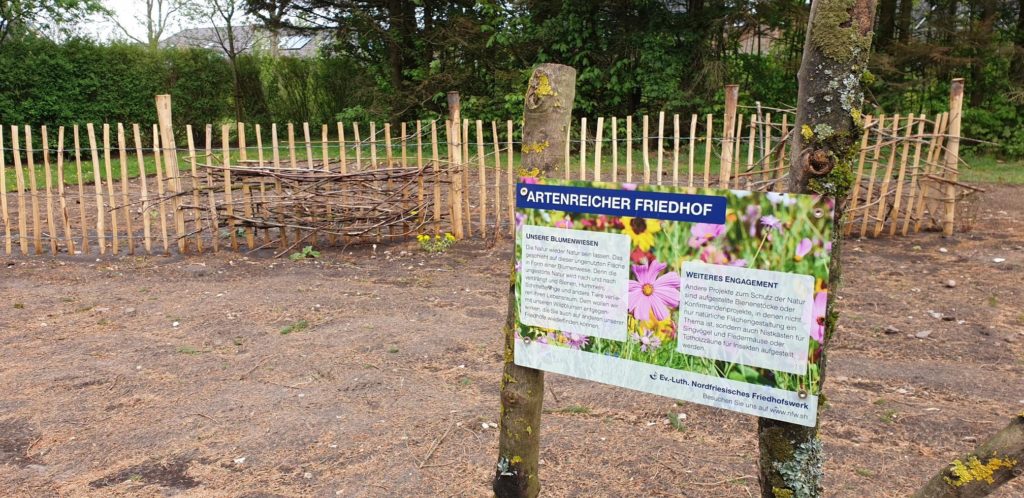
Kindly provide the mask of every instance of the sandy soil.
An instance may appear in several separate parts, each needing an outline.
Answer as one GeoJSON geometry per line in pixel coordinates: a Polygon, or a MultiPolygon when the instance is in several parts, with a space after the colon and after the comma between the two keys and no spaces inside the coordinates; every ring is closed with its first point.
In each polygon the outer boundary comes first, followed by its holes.
{"type": "MultiPolygon", "coordinates": [[[[480,242],[462,242],[443,255],[428,256],[409,244],[324,251],[323,258],[298,262],[228,254],[190,258],[149,257],[96,259],[6,258],[0,276],[0,488],[6,496],[487,496],[496,456],[501,337],[510,244],[507,238],[491,248],[480,242]]],[[[847,283],[840,293],[843,318],[830,354],[821,431],[827,453],[827,496],[906,496],[944,464],[1002,426],[1024,406],[1024,302],[1020,280],[1024,266],[1024,188],[990,187],[982,199],[973,231],[951,240],[930,232],[902,239],[849,241],[844,256],[847,283]]],[[[756,418],[558,376],[549,375],[542,440],[542,480],[546,496],[755,496],[756,418]],[[668,424],[670,412],[687,414],[682,431],[668,424]]],[[[1015,482],[997,496],[1024,496],[1024,482],[1015,482]]]]}

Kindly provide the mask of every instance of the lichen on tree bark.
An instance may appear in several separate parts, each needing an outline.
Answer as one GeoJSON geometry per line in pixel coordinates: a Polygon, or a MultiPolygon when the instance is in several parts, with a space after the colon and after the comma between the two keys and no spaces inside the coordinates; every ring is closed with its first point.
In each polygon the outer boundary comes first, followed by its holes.
{"type": "MultiPolygon", "coordinates": [[[[802,132],[793,135],[788,188],[789,192],[819,194],[835,199],[835,221],[829,278],[824,347],[825,352],[835,331],[838,314],[834,307],[835,292],[841,279],[841,236],[846,200],[853,183],[853,162],[861,135],[862,76],[866,70],[874,20],[875,0],[817,0],[812,4],[802,61],[798,75],[799,89],[795,128],[802,132]]],[[[822,492],[823,458],[816,427],[806,427],[761,417],[758,424],[760,485],[763,498],[806,498],[819,496],[822,492]]],[[[820,365],[821,381],[825,380],[826,356],[823,352],[820,365]]]]}
{"type": "Polygon", "coordinates": [[[1007,482],[1024,473],[1024,411],[1011,419],[1007,426],[981,444],[972,452],[949,463],[915,494],[913,498],[979,498],[988,495],[1007,482]]]}

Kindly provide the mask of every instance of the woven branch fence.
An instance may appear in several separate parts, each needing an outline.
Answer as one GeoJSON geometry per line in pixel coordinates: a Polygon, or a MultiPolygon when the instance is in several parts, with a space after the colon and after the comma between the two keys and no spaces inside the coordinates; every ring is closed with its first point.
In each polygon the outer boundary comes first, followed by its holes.
{"type": "MultiPolygon", "coordinates": [[[[514,186],[519,173],[520,123],[465,119],[456,125],[440,120],[393,124],[362,123],[259,125],[184,126],[185,147],[175,144],[169,96],[157,96],[159,123],[145,128],[121,123],[64,127],[0,126],[0,217],[4,254],[128,254],[272,249],[280,256],[306,245],[322,246],[414,237],[419,234],[452,233],[459,237],[500,237],[514,230],[514,186]]],[[[655,116],[582,118],[568,129],[565,165],[555,175],[585,180],[775,191],[784,191],[789,160],[791,110],[738,105],[728,88],[725,117],[659,113],[655,116]]],[[[926,115],[866,116],[845,234],[863,237],[905,235],[925,229],[969,229],[972,216],[969,194],[979,189],[958,181],[959,103],[953,103],[954,112],[926,115]]]]}

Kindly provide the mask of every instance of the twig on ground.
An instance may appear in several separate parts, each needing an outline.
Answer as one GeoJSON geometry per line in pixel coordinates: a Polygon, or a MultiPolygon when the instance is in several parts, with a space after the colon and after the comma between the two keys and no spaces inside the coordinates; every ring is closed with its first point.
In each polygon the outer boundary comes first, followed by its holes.
{"type": "Polygon", "coordinates": [[[756,479],[756,476],[746,475],[725,479],[720,481],[712,482],[697,482],[693,481],[689,482],[686,482],[686,484],[699,486],[704,486],[708,487],[717,486],[730,483],[737,481],[751,479],[756,479]]]}
{"type": "Polygon", "coordinates": [[[220,422],[215,418],[211,416],[202,413],[196,412],[192,414],[207,419],[208,419],[216,423],[220,422]]]}
{"type": "Polygon", "coordinates": [[[298,389],[302,386],[311,383],[309,382],[305,382],[297,384],[291,385],[284,384],[269,380],[263,379],[259,381],[269,384],[274,385],[291,389],[298,389]]]}
{"type": "Polygon", "coordinates": [[[424,459],[419,463],[418,468],[422,469],[426,463],[432,456],[441,443],[447,438],[455,424],[455,418],[453,417],[448,427],[444,433],[438,438],[434,441],[430,449],[424,459]]]}
{"type": "Polygon", "coordinates": [[[239,380],[243,380],[251,375],[252,373],[269,360],[276,355],[272,355],[265,357],[261,360],[254,366],[246,372],[246,373],[239,377],[239,380]]]}

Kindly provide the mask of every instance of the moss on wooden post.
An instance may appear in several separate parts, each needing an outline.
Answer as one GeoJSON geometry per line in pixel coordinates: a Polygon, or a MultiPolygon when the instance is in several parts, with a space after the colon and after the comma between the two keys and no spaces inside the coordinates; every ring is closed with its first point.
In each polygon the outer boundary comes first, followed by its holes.
{"type": "MultiPolygon", "coordinates": [[[[541,492],[538,471],[540,422],[544,389],[544,375],[542,371],[519,366],[514,363],[514,348],[516,333],[517,311],[515,296],[515,267],[509,281],[507,315],[504,327],[504,368],[500,387],[501,401],[499,452],[492,488],[497,497],[535,497],[541,492]]],[[[550,174],[554,167],[564,162],[566,133],[568,129],[575,92],[575,70],[568,66],[553,64],[541,64],[533,72],[526,92],[523,131],[522,166],[524,170],[536,170],[542,175],[550,174]]]]}
{"type": "MultiPolygon", "coordinates": [[[[802,131],[793,135],[788,189],[792,192],[824,195],[835,199],[835,221],[828,287],[828,301],[825,325],[824,352],[835,331],[838,313],[834,308],[835,291],[841,279],[840,245],[846,200],[853,184],[853,162],[860,143],[863,94],[860,81],[866,70],[874,20],[875,0],[816,0],[812,5],[801,65],[798,76],[799,85],[797,115],[794,127],[802,131]]],[[[823,460],[822,447],[815,428],[762,418],[758,425],[760,454],[759,473],[762,498],[806,498],[819,496],[822,492],[823,460]]],[[[823,352],[820,367],[822,383],[825,378],[826,358],[823,352]]]]}

